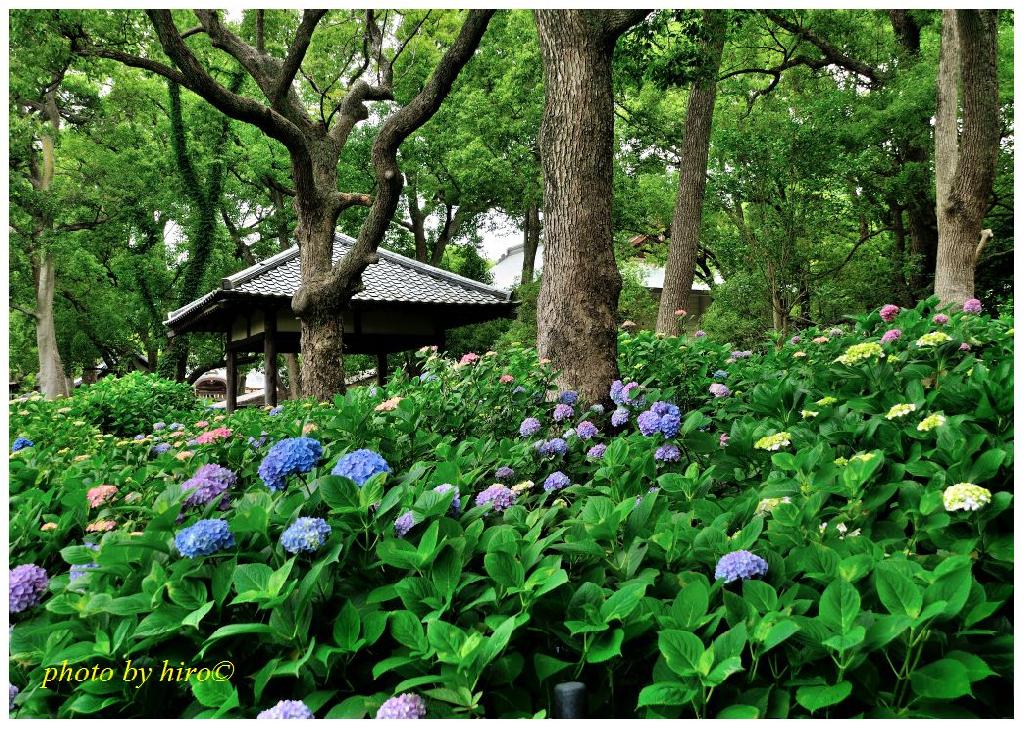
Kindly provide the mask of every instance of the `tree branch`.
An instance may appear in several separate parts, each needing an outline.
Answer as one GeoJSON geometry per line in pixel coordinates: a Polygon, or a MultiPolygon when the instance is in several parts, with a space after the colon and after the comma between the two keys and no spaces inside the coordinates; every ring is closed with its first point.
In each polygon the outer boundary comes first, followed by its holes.
{"type": "Polygon", "coordinates": [[[882,81],[881,74],[876,68],[864,62],[853,58],[832,45],[812,31],[790,20],[777,11],[765,10],[764,14],[776,24],[797,37],[805,40],[817,48],[830,63],[869,79],[872,85],[877,85],[882,81]]]}
{"type": "Polygon", "coordinates": [[[297,73],[305,56],[311,41],[314,30],[328,10],[304,10],[302,18],[286,57],[279,71],[277,81],[273,88],[270,100],[273,107],[278,107],[291,87],[297,73]]]}

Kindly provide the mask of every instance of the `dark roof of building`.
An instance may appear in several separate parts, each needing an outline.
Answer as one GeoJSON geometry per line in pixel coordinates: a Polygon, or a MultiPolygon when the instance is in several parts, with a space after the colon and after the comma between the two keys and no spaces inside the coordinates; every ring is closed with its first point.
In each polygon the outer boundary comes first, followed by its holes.
{"type": "MultiPolygon", "coordinates": [[[[384,249],[378,249],[379,262],[367,267],[361,276],[365,288],[353,297],[353,303],[407,304],[449,306],[488,307],[497,305],[506,310],[513,306],[510,293],[415,260],[384,249]]],[[[221,280],[221,286],[169,314],[163,325],[177,329],[209,312],[212,304],[231,299],[291,299],[300,284],[300,264],[298,245],[221,280]]],[[[355,241],[347,235],[336,234],[332,260],[337,262],[348,252],[355,241]]]]}

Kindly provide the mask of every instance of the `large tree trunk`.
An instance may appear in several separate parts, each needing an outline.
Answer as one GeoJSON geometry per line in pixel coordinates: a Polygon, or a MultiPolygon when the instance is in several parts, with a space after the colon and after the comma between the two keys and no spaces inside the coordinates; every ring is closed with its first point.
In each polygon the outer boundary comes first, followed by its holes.
{"type": "Polygon", "coordinates": [[[707,166],[718,75],[726,33],[726,12],[719,10],[708,10],[703,13],[706,37],[700,45],[704,60],[699,76],[693,83],[688,102],[679,176],[679,187],[671,226],[670,245],[658,315],[656,331],[672,335],[679,334],[681,318],[674,312],[686,309],[693,283],[695,262],[699,245],[699,238],[706,185],[707,166]]]}
{"type": "Polygon", "coordinates": [[[536,10],[545,84],[545,101],[541,129],[541,151],[544,179],[545,240],[545,272],[537,307],[539,352],[559,370],[557,381],[562,388],[578,390],[585,400],[606,401],[611,383],[617,378],[617,307],[622,281],[614,258],[612,232],[612,171],[613,131],[612,60],[616,38],[644,16],[640,14],[631,24],[622,11],[536,10]]]}
{"type": "Polygon", "coordinates": [[[936,266],[935,293],[943,304],[959,304],[974,296],[974,276],[977,260],[988,238],[981,229],[995,175],[1000,135],[997,60],[998,11],[980,10],[943,11],[942,46],[940,59],[938,108],[936,116],[936,183],[939,242],[936,266]],[[962,82],[963,104],[962,132],[957,140],[957,77],[962,82]]]}
{"type": "Polygon", "coordinates": [[[53,305],[55,288],[55,262],[51,253],[44,253],[40,257],[36,279],[36,336],[39,365],[38,383],[40,390],[47,399],[69,395],[69,390],[58,347],[56,337],[53,305]]]}
{"type": "Polygon", "coordinates": [[[535,203],[530,203],[527,207],[524,218],[524,242],[522,270],[520,280],[520,284],[528,284],[533,282],[535,269],[536,256],[540,240],[541,226],[539,206],[535,203]]]}

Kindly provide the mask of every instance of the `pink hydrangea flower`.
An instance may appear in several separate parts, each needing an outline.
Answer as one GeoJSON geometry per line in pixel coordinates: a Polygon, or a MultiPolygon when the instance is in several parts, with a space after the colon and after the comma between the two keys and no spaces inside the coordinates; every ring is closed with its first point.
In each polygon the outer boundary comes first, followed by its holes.
{"type": "Polygon", "coordinates": [[[510,374],[502,374],[498,381],[502,384],[508,384],[514,382],[514,377],[510,374]]]}
{"type": "Polygon", "coordinates": [[[99,520],[90,524],[86,527],[85,531],[90,533],[97,532],[108,532],[112,530],[116,527],[116,522],[113,520],[99,520]]]}
{"type": "Polygon", "coordinates": [[[960,351],[970,351],[971,349],[971,345],[966,342],[962,342],[959,347],[960,351]]]}
{"type": "Polygon", "coordinates": [[[935,315],[932,319],[933,323],[940,325],[946,325],[949,321],[949,316],[940,313],[935,315]]]}
{"type": "Polygon", "coordinates": [[[402,399],[401,397],[395,396],[378,404],[375,408],[375,412],[391,412],[397,408],[402,399]]]}
{"type": "Polygon", "coordinates": [[[195,427],[200,428],[204,428],[208,426],[209,422],[205,420],[200,420],[195,423],[195,427]]]}
{"type": "Polygon", "coordinates": [[[218,428],[213,430],[203,433],[196,438],[196,442],[203,445],[212,443],[218,440],[227,438],[232,435],[232,430],[227,428],[218,428]]]}
{"type": "Polygon", "coordinates": [[[881,317],[886,323],[893,321],[900,311],[900,307],[893,304],[886,304],[878,311],[881,317]]]}
{"type": "Polygon", "coordinates": [[[686,316],[687,313],[685,309],[679,309],[675,310],[674,314],[678,317],[682,317],[686,316]]]}
{"type": "Polygon", "coordinates": [[[460,366],[464,365],[468,365],[473,363],[480,359],[478,354],[470,352],[463,355],[459,362],[460,366]]]}
{"type": "Polygon", "coordinates": [[[41,531],[51,531],[57,529],[57,524],[54,522],[46,522],[41,527],[41,531]]]}
{"type": "Polygon", "coordinates": [[[720,447],[725,447],[728,445],[730,437],[727,433],[720,433],[720,447]]]}
{"type": "Polygon", "coordinates": [[[971,314],[980,314],[982,311],[982,303],[976,298],[970,298],[963,303],[963,312],[971,314]]]}
{"type": "Polygon", "coordinates": [[[901,338],[903,332],[899,329],[890,329],[883,334],[881,338],[881,343],[888,343],[896,341],[901,338]]]}
{"type": "Polygon", "coordinates": [[[829,337],[823,336],[818,336],[811,341],[816,344],[820,344],[827,343],[830,341],[829,337]]]}
{"type": "Polygon", "coordinates": [[[86,497],[90,507],[95,508],[110,500],[118,491],[117,486],[104,484],[94,487],[87,492],[86,497]]]}

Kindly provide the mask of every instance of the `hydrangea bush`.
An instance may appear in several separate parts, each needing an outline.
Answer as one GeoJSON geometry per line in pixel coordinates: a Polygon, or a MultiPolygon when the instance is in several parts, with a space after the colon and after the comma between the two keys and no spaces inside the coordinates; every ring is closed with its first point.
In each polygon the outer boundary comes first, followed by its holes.
{"type": "Polygon", "coordinates": [[[586,683],[592,717],[1006,717],[1013,673],[1013,397],[1012,323],[971,306],[940,311],[930,302],[848,318],[844,326],[789,332],[748,351],[707,336],[659,337],[650,332],[620,333],[620,377],[600,407],[554,386],[554,371],[530,349],[513,347],[459,364],[426,349],[418,357],[423,376],[397,372],[386,387],[357,388],[328,402],[296,401],[224,415],[209,410],[125,411],[128,432],[113,432],[85,415],[88,392],[51,402],[28,396],[10,403],[11,437],[33,442],[10,453],[11,712],[17,717],[350,718],[549,717],[553,685],[573,679],[586,683]],[[199,667],[230,659],[238,669],[229,682],[186,681],[139,688],[119,682],[42,681],[64,659],[77,665],[123,666],[126,659],[158,670],[163,660],[199,667]]]}

